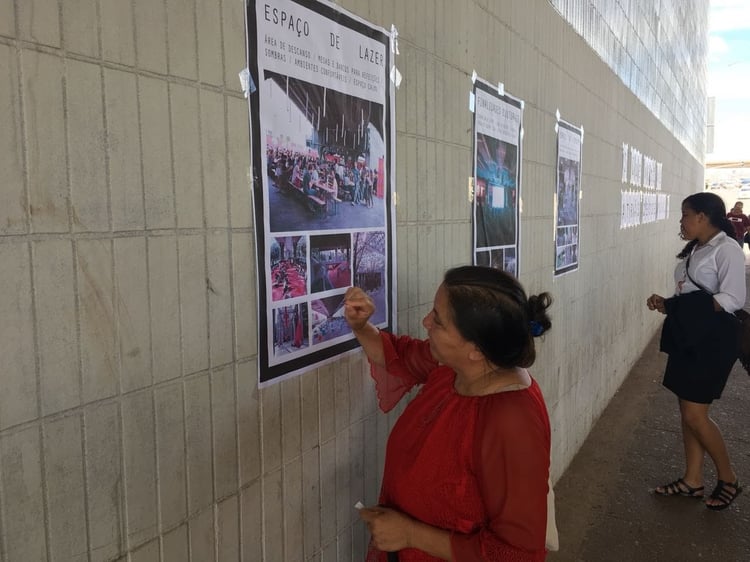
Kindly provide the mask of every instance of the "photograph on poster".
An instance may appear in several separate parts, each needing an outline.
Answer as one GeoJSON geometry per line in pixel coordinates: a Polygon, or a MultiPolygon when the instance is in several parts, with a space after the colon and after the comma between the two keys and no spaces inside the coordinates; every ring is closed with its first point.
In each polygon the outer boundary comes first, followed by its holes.
{"type": "Polygon", "coordinates": [[[578,245],[570,245],[568,246],[558,246],[556,250],[556,262],[555,267],[557,271],[563,270],[578,263],[578,245]]]}
{"type": "Polygon", "coordinates": [[[349,287],[352,283],[352,278],[350,260],[351,236],[348,232],[341,234],[317,235],[310,236],[310,293],[316,293],[349,287]]]}
{"type": "Polygon", "coordinates": [[[344,317],[344,295],[342,294],[311,301],[312,333],[312,341],[313,345],[319,344],[328,341],[350,334],[351,330],[348,325],[344,317]]]}
{"type": "Polygon", "coordinates": [[[272,296],[272,301],[276,301],[303,296],[307,294],[307,238],[302,236],[289,236],[272,238],[269,250],[272,296]]]}
{"type": "Polygon", "coordinates": [[[376,309],[370,321],[377,326],[386,321],[386,293],[387,289],[386,276],[386,236],[384,231],[373,231],[369,232],[354,232],[353,237],[353,260],[354,284],[364,290],[374,301],[376,309]]]}
{"type": "Polygon", "coordinates": [[[383,136],[383,107],[379,104],[266,70],[264,85],[264,119],[268,207],[271,232],[334,230],[368,227],[383,228],[386,222],[385,208],[385,142],[383,136]]]}
{"type": "Polygon", "coordinates": [[[578,180],[579,162],[561,156],[558,160],[558,182],[557,187],[558,217],[557,226],[577,225],[579,217],[578,207],[579,195],[579,184],[578,180]]]}
{"type": "Polygon", "coordinates": [[[557,230],[557,237],[558,247],[561,247],[573,245],[578,245],[578,226],[558,227],[557,230]]]}
{"type": "Polygon", "coordinates": [[[278,357],[299,351],[309,346],[307,303],[301,303],[290,306],[283,306],[273,309],[272,313],[273,331],[273,353],[274,357],[278,357]]]}
{"type": "Polygon", "coordinates": [[[480,250],[475,253],[475,261],[476,265],[485,266],[503,270],[515,276],[517,272],[516,251],[514,247],[490,250],[480,250]]]}
{"type": "Polygon", "coordinates": [[[475,193],[476,247],[480,248],[515,245],[516,241],[517,173],[517,146],[481,133],[476,134],[476,172],[475,193]]]}

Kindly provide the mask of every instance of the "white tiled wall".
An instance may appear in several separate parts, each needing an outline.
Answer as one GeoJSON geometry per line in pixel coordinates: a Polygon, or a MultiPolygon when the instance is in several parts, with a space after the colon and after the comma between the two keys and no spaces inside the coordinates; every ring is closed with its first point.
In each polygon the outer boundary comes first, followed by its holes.
{"type": "MultiPolygon", "coordinates": [[[[0,562],[68,561],[191,562],[361,561],[368,540],[352,506],[357,501],[376,503],[386,437],[397,414],[381,415],[360,354],[352,354],[316,371],[259,391],[256,384],[256,286],[247,105],[236,75],[245,65],[243,0],[0,0],[0,397],[0,562]]],[[[554,329],[541,345],[534,372],[545,392],[554,426],[554,477],[559,476],[656,328],[642,305],[644,295],[668,287],[668,262],[677,250],[675,218],[637,229],[619,231],[620,151],[624,141],[664,163],[664,187],[677,202],[702,184],[702,169],[546,2],[347,0],[339,4],[378,25],[399,27],[403,84],[396,94],[398,321],[401,331],[421,334],[420,323],[444,268],[470,261],[470,210],[467,193],[471,159],[470,75],[473,70],[525,100],[521,278],[530,291],[551,290],[555,296],[554,329]],[[566,120],[584,126],[581,271],[552,280],[552,192],[554,184],[554,115],[558,107],[566,120]]]]}

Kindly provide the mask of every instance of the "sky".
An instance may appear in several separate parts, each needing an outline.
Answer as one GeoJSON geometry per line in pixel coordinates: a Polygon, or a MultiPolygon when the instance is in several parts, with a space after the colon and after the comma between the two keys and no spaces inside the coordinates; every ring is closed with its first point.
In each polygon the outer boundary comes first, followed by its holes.
{"type": "Polygon", "coordinates": [[[706,155],[706,161],[739,160],[750,161],[750,0],[710,0],[708,75],[708,97],[716,96],[715,134],[714,152],[706,155]]]}

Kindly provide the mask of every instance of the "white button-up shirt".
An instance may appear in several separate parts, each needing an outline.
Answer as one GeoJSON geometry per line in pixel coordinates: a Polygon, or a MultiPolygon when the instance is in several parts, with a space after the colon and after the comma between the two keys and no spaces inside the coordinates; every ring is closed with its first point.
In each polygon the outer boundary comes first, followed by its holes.
{"type": "MultiPolygon", "coordinates": [[[[745,257],[743,251],[735,239],[728,237],[722,230],[702,247],[695,246],[690,257],[690,276],[705,289],[713,294],[715,300],[726,311],[731,313],[743,307],[746,299],[745,268],[745,257]]],[[[674,276],[676,284],[675,294],[682,294],[701,290],[687,276],[686,271],[687,257],[677,264],[674,276]]]]}

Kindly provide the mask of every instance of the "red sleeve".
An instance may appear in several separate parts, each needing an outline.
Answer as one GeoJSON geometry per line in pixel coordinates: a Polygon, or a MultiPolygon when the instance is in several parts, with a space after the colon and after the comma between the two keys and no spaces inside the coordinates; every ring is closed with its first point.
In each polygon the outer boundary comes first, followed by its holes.
{"type": "Polygon", "coordinates": [[[743,215],[743,226],[747,227],[750,226],[750,217],[743,215]]]}
{"type": "Polygon", "coordinates": [[[396,336],[387,332],[380,331],[386,365],[385,369],[371,363],[371,375],[375,381],[380,408],[384,412],[390,411],[406,393],[417,384],[425,383],[430,372],[438,366],[429,349],[429,341],[415,339],[408,336],[396,336]]]}
{"type": "Polygon", "coordinates": [[[515,396],[497,396],[502,403],[488,406],[479,416],[478,427],[483,428],[476,451],[476,473],[487,516],[486,524],[478,532],[468,535],[453,534],[452,539],[453,559],[463,562],[476,562],[488,560],[503,560],[528,562],[545,560],[546,552],[545,545],[550,454],[550,427],[545,405],[538,387],[534,382],[530,389],[515,396]]]}

